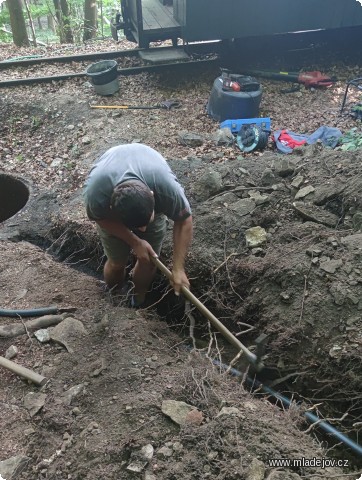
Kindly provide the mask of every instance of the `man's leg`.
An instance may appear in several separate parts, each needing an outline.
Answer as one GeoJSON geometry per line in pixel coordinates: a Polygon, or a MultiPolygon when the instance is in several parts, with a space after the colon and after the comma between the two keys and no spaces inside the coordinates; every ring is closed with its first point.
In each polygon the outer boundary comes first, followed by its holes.
{"type": "Polygon", "coordinates": [[[156,273],[156,267],[149,262],[145,262],[141,263],[138,259],[134,268],[132,277],[134,284],[134,302],[136,306],[140,305],[144,302],[146,294],[153,280],[156,273]]]}
{"type": "Polygon", "coordinates": [[[125,279],[125,270],[130,251],[130,247],[124,242],[116,237],[112,236],[108,232],[97,225],[97,230],[100,237],[107,260],[104,266],[104,279],[108,287],[112,288],[116,286],[122,287],[125,279]]]}
{"type": "MultiPolygon", "coordinates": [[[[146,294],[149,289],[157,270],[153,263],[149,262],[140,262],[138,259],[133,270],[134,294],[135,305],[140,305],[144,302],[146,294]]],[[[148,225],[146,232],[137,232],[137,235],[148,242],[152,247],[155,252],[159,255],[161,251],[162,245],[167,229],[167,220],[164,214],[157,214],[153,222],[148,225]]]]}
{"type": "Polygon", "coordinates": [[[115,262],[111,259],[107,259],[104,268],[104,279],[108,287],[112,288],[116,286],[122,286],[124,282],[125,278],[125,265],[122,263],[115,262]]]}

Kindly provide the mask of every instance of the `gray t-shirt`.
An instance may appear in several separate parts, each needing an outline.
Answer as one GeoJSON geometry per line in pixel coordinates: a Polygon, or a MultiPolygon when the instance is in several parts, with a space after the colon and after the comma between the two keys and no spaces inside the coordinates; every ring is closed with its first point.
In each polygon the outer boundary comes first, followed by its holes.
{"type": "Polygon", "coordinates": [[[140,180],[154,192],[155,204],[155,213],[162,213],[174,221],[183,220],[191,215],[191,209],[183,189],[163,157],[153,149],[145,145],[135,143],[113,147],[103,154],[93,167],[86,181],[84,189],[84,197],[88,217],[92,220],[102,220],[110,218],[110,201],[115,186],[129,180],[140,180]]]}

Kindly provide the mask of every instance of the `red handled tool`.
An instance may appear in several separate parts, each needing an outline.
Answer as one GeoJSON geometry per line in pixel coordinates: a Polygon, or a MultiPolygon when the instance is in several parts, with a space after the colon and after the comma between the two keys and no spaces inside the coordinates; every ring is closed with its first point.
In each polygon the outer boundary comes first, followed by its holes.
{"type": "Polygon", "coordinates": [[[295,73],[291,72],[284,72],[252,71],[246,74],[251,75],[275,80],[279,80],[302,84],[308,88],[314,87],[312,88],[327,88],[332,86],[336,81],[336,79],[323,74],[319,71],[300,72],[295,73]]]}

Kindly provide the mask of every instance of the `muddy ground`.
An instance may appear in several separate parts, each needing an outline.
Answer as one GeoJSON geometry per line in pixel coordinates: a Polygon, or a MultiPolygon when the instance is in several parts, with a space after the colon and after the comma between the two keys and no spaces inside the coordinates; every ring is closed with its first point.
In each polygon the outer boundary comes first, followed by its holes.
{"type": "MultiPolygon", "coordinates": [[[[2,172],[22,178],[30,190],[29,202],[20,212],[0,225],[2,257],[0,272],[2,309],[23,309],[53,305],[76,308],[65,321],[69,337],[40,343],[30,328],[21,336],[0,339],[1,355],[12,345],[19,350],[14,360],[49,379],[41,389],[2,368],[0,398],[0,473],[6,479],[195,479],[296,480],[300,478],[355,479],[360,475],[360,461],[353,451],[305,421],[305,409],[328,419],[338,430],[357,442],[361,426],[362,282],[361,258],[362,248],[362,172],[359,151],[347,152],[324,148],[320,143],[295,149],[292,155],[277,154],[271,141],[264,151],[245,155],[234,145],[218,145],[214,137],[219,126],[205,113],[205,105],[218,69],[214,66],[201,72],[150,74],[121,78],[120,91],[111,98],[99,97],[86,79],[0,90],[1,127],[0,150],[2,172]],[[161,276],[157,279],[147,310],[128,310],[126,298],[104,294],[102,282],[102,252],[92,224],[86,218],[81,199],[81,187],[94,158],[112,145],[138,141],[149,145],[163,153],[184,186],[193,208],[195,235],[186,263],[193,291],[242,342],[255,352],[255,339],[262,333],[269,335],[264,358],[265,369],[258,375],[259,380],[294,400],[290,410],[260,393],[252,397],[246,376],[236,379],[212,365],[213,358],[228,365],[236,354],[195,310],[185,315],[183,304],[177,301],[161,276]],[[180,110],[122,111],[90,110],[90,104],[151,104],[173,97],[183,102],[180,110]],[[346,467],[273,467],[267,462],[274,458],[304,458],[348,459],[346,467]],[[192,411],[179,425],[164,412],[168,399],[189,404],[192,411]],[[251,227],[265,229],[265,241],[253,249],[245,240],[251,227]],[[20,466],[13,476],[5,470],[4,461],[18,455],[20,466]],[[191,316],[195,319],[194,350],[189,328],[191,316]],[[185,131],[201,137],[185,145],[185,131]]],[[[281,83],[264,80],[260,115],[272,118],[272,130],[286,128],[301,133],[311,133],[322,125],[337,126],[344,132],[361,125],[349,116],[338,116],[347,78],[358,77],[359,66],[333,63],[327,71],[340,79],[331,90],[301,90],[287,95],[280,93],[281,83]]],[[[161,259],[169,266],[171,251],[171,225],[161,259]]],[[[1,317],[0,326],[25,320],[1,317]]],[[[244,373],[245,361],[239,359],[232,365],[244,373]]],[[[351,92],[349,102],[359,101],[357,91],[351,92]]],[[[24,76],[24,70],[12,70],[11,76],[24,76]]]]}

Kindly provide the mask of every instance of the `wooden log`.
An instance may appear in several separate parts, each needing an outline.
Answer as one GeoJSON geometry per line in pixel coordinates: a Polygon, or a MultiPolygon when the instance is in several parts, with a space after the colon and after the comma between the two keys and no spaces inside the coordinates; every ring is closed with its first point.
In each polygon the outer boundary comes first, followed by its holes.
{"type": "Polygon", "coordinates": [[[42,328],[46,328],[53,325],[59,324],[63,320],[70,314],[64,313],[60,315],[47,315],[40,317],[36,319],[29,320],[23,323],[19,323],[11,324],[0,326],[0,338],[10,338],[22,335],[42,328]]]}
{"type": "Polygon", "coordinates": [[[20,365],[1,356],[0,357],[0,366],[1,366],[22,377],[34,383],[39,386],[44,385],[47,381],[47,379],[39,374],[27,368],[20,365]]]}

